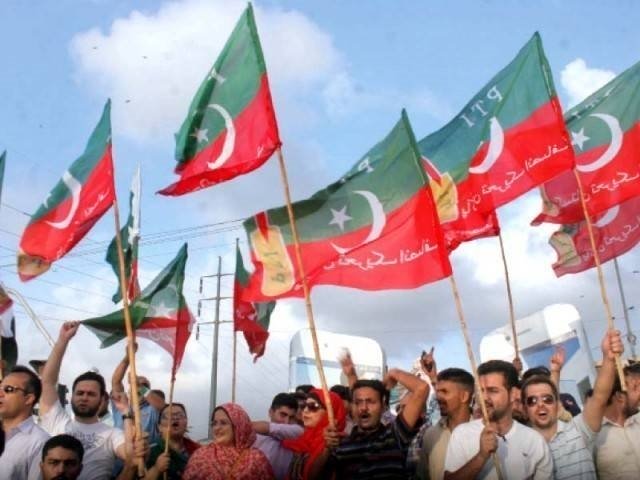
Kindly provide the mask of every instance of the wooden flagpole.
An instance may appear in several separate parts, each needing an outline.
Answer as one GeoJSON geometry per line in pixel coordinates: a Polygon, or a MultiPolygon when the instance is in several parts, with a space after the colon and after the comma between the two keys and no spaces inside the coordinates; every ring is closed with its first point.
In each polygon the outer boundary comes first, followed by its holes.
{"type": "Polygon", "coordinates": [[[627,331],[626,337],[630,347],[630,352],[635,362],[636,359],[636,352],[635,348],[636,342],[636,336],[633,334],[630,322],[627,305],[618,264],[616,256],[613,258],[614,265],[619,291],[621,297],[621,301],[624,313],[624,317],[627,331]]]}
{"type": "MultiPolygon", "coordinates": [[[[236,400],[236,383],[237,361],[237,333],[235,329],[235,313],[234,316],[234,320],[232,326],[233,343],[232,344],[233,348],[232,371],[232,377],[231,400],[234,404],[236,400]]],[[[239,245],[239,238],[236,237],[236,252],[238,251],[239,245]]],[[[235,278],[234,281],[238,281],[235,278]]]]}
{"type": "Polygon", "coordinates": [[[233,329],[233,360],[232,383],[232,389],[231,394],[232,392],[231,399],[232,403],[236,403],[236,382],[237,360],[237,332],[233,329]]]}
{"type": "MultiPolygon", "coordinates": [[[[577,170],[573,170],[577,182],[581,204],[586,223],[594,259],[597,271],[599,282],[601,297],[604,305],[607,318],[608,330],[614,330],[615,328],[613,317],[607,295],[601,263],[594,236],[592,223],[587,209],[585,196],[581,180],[577,170]]],[[[626,393],[626,385],[622,361],[619,354],[615,354],[615,362],[621,385],[621,390],[626,393]]]]}
{"type": "Polygon", "coordinates": [[[303,265],[299,240],[291,199],[287,173],[281,147],[278,147],[277,151],[280,171],[285,196],[288,215],[293,238],[296,256],[297,269],[300,275],[305,301],[305,306],[308,323],[312,338],[316,367],[318,371],[330,425],[335,425],[333,408],[331,402],[327,383],[322,364],[310,296],[310,292],[303,265]]]}
{"type": "MultiPolygon", "coordinates": [[[[464,339],[470,364],[476,387],[476,396],[480,405],[485,425],[489,424],[489,417],[478,376],[477,371],[477,366],[471,343],[467,325],[463,311],[460,297],[453,271],[450,277],[449,277],[454,298],[457,312],[464,339]]],[[[505,478],[502,473],[501,466],[496,454],[492,453],[492,458],[498,478],[501,479],[505,478]]]]}
{"type": "MultiPolygon", "coordinates": [[[[164,411],[167,411],[169,415],[169,419],[166,432],[164,437],[165,443],[165,447],[164,452],[165,454],[169,452],[169,448],[171,425],[171,421],[173,402],[174,391],[175,381],[175,376],[172,368],[172,376],[170,385],[169,402],[169,407],[164,411]]],[[[163,479],[167,480],[167,470],[163,474],[163,479]]]]}
{"type": "Polygon", "coordinates": [[[512,332],[513,344],[515,352],[515,357],[519,359],[519,351],[516,327],[515,322],[515,315],[510,282],[509,274],[504,245],[501,233],[500,231],[498,235],[501,253],[505,276],[507,291],[509,306],[509,316],[510,324],[512,332]]]}
{"type": "MultiPolygon", "coordinates": [[[[467,351],[468,357],[470,363],[475,385],[476,397],[479,401],[485,425],[489,423],[489,418],[481,387],[477,373],[477,367],[471,343],[459,293],[452,268],[451,274],[449,277],[457,312],[467,351]]],[[[418,148],[412,130],[409,128],[416,167],[423,180],[423,188],[430,189],[430,180],[422,166],[418,148]]],[[[493,463],[499,480],[504,480],[500,463],[495,452],[492,456],[493,463]]],[[[438,227],[441,226],[435,198],[432,204],[438,216],[438,227]]]]}
{"type": "MultiPolygon", "coordinates": [[[[136,364],[135,363],[135,335],[132,325],[129,308],[128,289],[126,278],[124,256],[120,234],[120,222],[117,198],[114,198],[113,203],[116,233],[115,234],[118,255],[119,271],[119,280],[120,288],[123,304],[123,309],[127,339],[127,353],[129,361],[129,371],[131,391],[131,398],[133,410],[136,439],[140,439],[142,435],[140,408],[140,402],[138,392],[136,364]]],[[[140,476],[144,475],[145,469],[144,459],[139,459],[138,464],[138,473],[140,476]]]]}

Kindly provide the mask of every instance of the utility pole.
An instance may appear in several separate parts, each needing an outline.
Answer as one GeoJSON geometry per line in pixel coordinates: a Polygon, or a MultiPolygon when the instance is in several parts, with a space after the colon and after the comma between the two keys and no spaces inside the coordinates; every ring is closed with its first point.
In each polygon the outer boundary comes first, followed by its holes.
{"type": "MultiPolygon", "coordinates": [[[[214,325],[212,352],[211,381],[209,404],[209,414],[208,419],[210,420],[217,401],[217,384],[218,362],[219,327],[220,323],[232,323],[229,321],[220,321],[220,301],[226,299],[234,298],[229,296],[221,297],[221,277],[234,275],[231,273],[222,273],[222,257],[218,255],[218,264],[217,273],[200,277],[200,293],[203,293],[203,279],[213,277],[217,279],[216,293],[215,297],[202,298],[198,303],[198,317],[200,314],[202,301],[215,301],[215,313],[213,322],[203,322],[198,325],[210,323],[214,325]]],[[[207,436],[210,437],[210,429],[207,436]]]]}

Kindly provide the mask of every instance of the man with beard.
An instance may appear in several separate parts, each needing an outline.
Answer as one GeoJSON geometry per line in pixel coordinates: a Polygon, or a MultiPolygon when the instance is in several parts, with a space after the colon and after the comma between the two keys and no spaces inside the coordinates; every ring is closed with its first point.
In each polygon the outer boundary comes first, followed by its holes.
{"type": "Polygon", "coordinates": [[[42,450],[42,462],[40,463],[41,477],[42,480],[77,480],[82,470],[82,464],[84,453],[84,449],[80,441],[71,435],[61,434],[50,438],[45,444],[42,450]]]}
{"type": "MultiPolygon", "coordinates": [[[[71,405],[75,418],[71,419],[70,415],[61,406],[56,389],[61,363],[69,342],[75,335],[79,326],[79,322],[65,322],[61,328],[59,336],[42,371],[42,380],[43,390],[40,402],[41,426],[52,435],[64,433],[72,435],[82,443],[85,452],[83,468],[79,480],[110,480],[116,458],[127,459],[127,453],[133,451],[131,441],[125,443],[125,434],[127,439],[133,439],[133,430],[132,419],[126,397],[122,396],[114,400],[115,405],[125,418],[125,433],[122,430],[110,427],[99,421],[98,415],[103,397],[106,390],[104,379],[101,375],[91,371],[83,373],[74,380],[72,390],[71,405]]],[[[140,440],[136,444],[136,454],[141,456],[144,446],[140,440]]]]}
{"type": "Polygon", "coordinates": [[[33,416],[33,409],[41,394],[41,383],[35,373],[23,366],[17,366],[0,382],[0,415],[2,419],[2,428],[5,440],[4,450],[0,458],[0,479],[25,480],[37,479],[39,471],[38,467],[40,450],[49,436],[44,430],[35,424],[33,416]]]}
{"type": "Polygon", "coordinates": [[[482,419],[459,425],[451,434],[446,456],[444,478],[449,480],[494,479],[498,478],[492,455],[499,461],[503,477],[507,479],[552,479],[553,467],[551,453],[543,437],[535,431],[513,420],[512,415],[512,402],[518,380],[517,371],[511,363],[499,360],[492,360],[481,364],[478,368],[479,383],[489,416],[489,423],[485,426],[482,419]]]}
{"type": "Polygon", "coordinates": [[[352,480],[376,478],[393,479],[407,479],[410,474],[406,467],[406,452],[411,441],[417,432],[421,416],[429,391],[429,385],[416,376],[398,369],[390,369],[383,382],[376,380],[357,380],[352,388],[352,412],[355,416],[355,427],[345,439],[344,433],[338,432],[331,424],[325,431],[325,449],[314,464],[310,478],[330,478],[331,472],[335,474],[335,480],[352,480]],[[408,391],[402,411],[390,424],[384,425],[381,420],[389,390],[398,383],[402,384],[408,391]]]}
{"type": "Polygon", "coordinates": [[[449,368],[438,373],[435,384],[436,396],[441,416],[440,421],[417,434],[422,436],[415,478],[420,479],[441,480],[444,475],[444,463],[451,432],[460,424],[469,422],[471,417],[471,404],[474,392],[474,380],[472,375],[465,370],[457,368],[449,368]]]}
{"type": "MultiPolygon", "coordinates": [[[[603,361],[595,382],[592,396],[581,414],[565,422],[558,419],[560,404],[557,384],[547,376],[533,376],[526,380],[522,387],[522,397],[531,426],[543,436],[549,444],[554,462],[554,478],[558,480],[577,478],[584,480],[596,480],[596,471],[592,454],[597,433],[600,429],[607,404],[616,376],[615,356],[623,352],[622,340],[618,331],[608,331],[602,342],[603,361]]],[[[552,374],[556,368],[555,365],[562,362],[552,362],[552,374]]],[[[556,375],[559,381],[559,370],[556,375]]]]}
{"type": "MultiPolygon", "coordinates": [[[[624,368],[624,375],[626,383],[626,392],[622,392],[619,377],[615,380],[611,395],[604,413],[604,417],[600,431],[597,436],[595,458],[598,477],[602,479],[614,478],[621,480],[637,480],[640,476],[640,414],[638,414],[638,408],[640,401],[640,364],[634,363],[624,368]]],[[[584,409],[589,407],[594,398],[589,398],[584,409]]]]}

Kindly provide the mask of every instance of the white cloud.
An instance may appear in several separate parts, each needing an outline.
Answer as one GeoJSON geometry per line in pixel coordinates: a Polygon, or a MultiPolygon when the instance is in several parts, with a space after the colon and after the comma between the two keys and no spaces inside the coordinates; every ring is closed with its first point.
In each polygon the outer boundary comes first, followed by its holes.
{"type": "Polygon", "coordinates": [[[565,66],[561,73],[561,83],[568,95],[568,108],[572,107],[579,103],[587,97],[603,86],[615,77],[615,72],[608,70],[588,67],[584,59],[577,58],[565,66]]]}
{"type": "MultiPolygon", "coordinates": [[[[114,21],[107,33],[95,28],[77,35],[71,40],[70,51],[76,66],[76,79],[95,93],[113,98],[114,125],[122,134],[139,141],[150,141],[162,138],[169,142],[172,134],[181,124],[193,94],[212,65],[246,4],[240,0],[222,1],[186,0],[164,3],[157,12],[149,14],[134,11],[128,17],[114,21]]],[[[305,16],[294,11],[256,7],[256,15],[271,82],[275,93],[275,100],[280,113],[291,108],[290,102],[327,79],[340,67],[341,59],[329,36],[305,16]]]]}

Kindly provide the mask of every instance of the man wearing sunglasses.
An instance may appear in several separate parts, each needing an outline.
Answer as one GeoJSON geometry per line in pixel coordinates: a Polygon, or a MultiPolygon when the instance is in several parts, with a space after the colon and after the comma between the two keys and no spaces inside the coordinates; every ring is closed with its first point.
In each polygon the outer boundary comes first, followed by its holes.
{"type": "Polygon", "coordinates": [[[560,404],[558,388],[550,376],[535,375],[527,379],[522,386],[522,398],[531,426],[542,435],[548,443],[554,460],[554,478],[558,480],[577,478],[584,480],[595,480],[597,476],[592,453],[597,433],[600,429],[616,375],[615,355],[623,352],[622,340],[618,331],[609,330],[606,334],[601,345],[604,360],[596,378],[592,396],[586,404],[583,413],[565,422],[558,419],[560,404]]]}
{"type": "Polygon", "coordinates": [[[486,426],[481,419],[458,425],[452,432],[446,453],[444,479],[449,480],[488,479],[498,479],[492,455],[500,462],[503,479],[531,479],[540,480],[553,478],[553,467],[550,449],[541,435],[532,429],[515,421],[512,416],[513,400],[518,382],[517,370],[512,363],[500,360],[491,360],[481,364],[478,368],[479,382],[490,422],[486,426]]]}
{"type": "Polygon", "coordinates": [[[50,436],[33,422],[33,406],[38,402],[41,392],[41,383],[36,374],[26,367],[17,365],[0,383],[0,413],[5,439],[5,447],[0,459],[0,479],[25,480],[37,479],[40,472],[39,465],[41,448],[50,436]]]}

